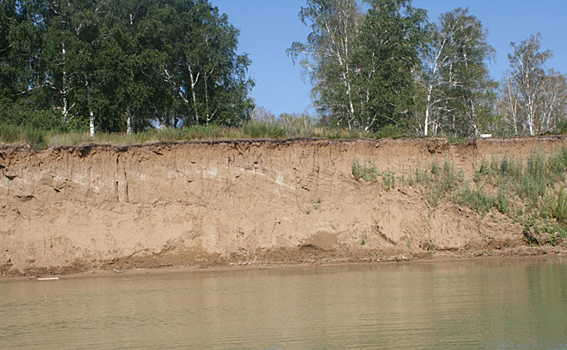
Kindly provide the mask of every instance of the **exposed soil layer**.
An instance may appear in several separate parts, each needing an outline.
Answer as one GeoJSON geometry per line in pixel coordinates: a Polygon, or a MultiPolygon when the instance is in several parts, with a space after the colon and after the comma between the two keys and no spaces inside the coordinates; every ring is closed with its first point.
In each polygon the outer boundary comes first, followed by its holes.
{"type": "Polygon", "coordinates": [[[176,266],[261,265],[366,261],[403,261],[417,259],[487,256],[518,256],[565,253],[564,247],[531,247],[526,244],[522,225],[497,212],[482,216],[469,208],[444,201],[432,208],[417,187],[399,185],[387,190],[380,181],[368,182],[353,175],[352,162],[374,166],[379,177],[385,174],[410,177],[416,170],[436,161],[449,160],[469,177],[482,161],[505,156],[525,157],[534,149],[546,153],[566,145],[566,137],[541,137],[537,138],[490,139],[474,140],[454,145],[443,139],[398,139],[337,141],[312,139],[266,140],[239,140],[120,146],[90,144],[76,147],[58,147],[36,152],[25,146],[0,146],[0,276],[60,274],[103,269],[153,268],[176,266]]]}

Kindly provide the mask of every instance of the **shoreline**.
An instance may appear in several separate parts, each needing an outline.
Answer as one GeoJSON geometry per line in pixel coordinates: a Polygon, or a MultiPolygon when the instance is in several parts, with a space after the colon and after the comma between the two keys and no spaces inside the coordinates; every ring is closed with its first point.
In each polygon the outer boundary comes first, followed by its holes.
{"type": "MultiPolygon", "coordinates": [[[[282,270],[290,270],[305,269],[317,267],[363,266],[389,264],[417,264],[485,261],[531,260],[567,258],[567,248],[543,246],[544,247],[524,247],[501,250],[466,252],[445,252],[426,258],[395,256],[384,259],[372,260],[367,258],[359,259],[347,259],[341,262],[336,259],[307,261],[296,263],[276,263],[263,261],[225,264],[212,264],[208,266],[191,266],[187,265],[165,266],[117,269],[106,268],[90,269],[81,272],[46,274],[36,274],[32,272],[23,276],[19,275],[13,276],[0,276],[0,282],[35,280],[42,278],[57,278],[58,280],[84,278],[155,275],[195,273],[210,273],[240,271],[282,270]]],[[[46,283],[54,280],[45,280],[46,283]]]]}

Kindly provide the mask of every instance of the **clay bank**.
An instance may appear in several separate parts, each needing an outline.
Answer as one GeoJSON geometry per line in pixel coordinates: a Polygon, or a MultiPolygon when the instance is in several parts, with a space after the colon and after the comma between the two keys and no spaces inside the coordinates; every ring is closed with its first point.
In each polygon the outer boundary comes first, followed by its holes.
{"type": "Polygon", "coordinates": [[[454,145],[443,139],[416,140],[400,139],[335,141],[311,139],[267,140],[237,140],[124,146],[96,145],[52,148],[37,152],[26,146],[0,146],[0,276],[65,273],[102,269],[156,268],[166,266],[262,265],[330,262],[407,260],[419,258],[526,255],[564,252],[565,244],[535,248],[526,238],[524,225],[495,210],[483,215],[467,206],[444,200],[431,204],[423,190],[407,181],[416,171],[436,162],[449,162],[465,176],[471,177],[483,161],[506,156],[524,158],[534,149],[548,153],[567,144],[565,137],[474,140],[454,145]],[[373,180],[355,173],[355,164],[371,172],[373,180]]]}

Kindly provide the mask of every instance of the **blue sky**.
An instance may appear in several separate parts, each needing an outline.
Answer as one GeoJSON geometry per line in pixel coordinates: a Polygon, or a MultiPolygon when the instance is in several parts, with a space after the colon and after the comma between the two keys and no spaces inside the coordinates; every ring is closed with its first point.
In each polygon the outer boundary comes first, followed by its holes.
{"type": "MultiPolygon", "coordinates": [[[[230,23],[240,30],[239,45],[239,53],[248,53],[252,61],[248,74],[257,83],[250,95],[255,99],[258,106],[263,106],[276,115],[283,113],[300,113],[309,109],[312,103],[310,96],[311,85],[308,80],[302,78],[300,66],[294,66],[285,51],[293,41],[305,42],[310,29],[302,24],[298,17],[299,8],[305,5],[306,0],[209,0],[212,4],[228,15],[230,23]]],[[[427,9],[431,21],[436,21],[441,13],[447,12],[459,7],[469,7],[470,13],[478,18],[489,32],[488,41],[496,50],[496,59],[489,66],[493,79],[500,80],[504,71],[509,67],[507,54],[511,52],[510,41],[519,43],[535,33],[542,33],[542,49],[551,49],[554,53],[554,58],[548,61],[547,67],[565,74],[567,73],[567,0],[413,0],[413,6],[427,9]]]]}

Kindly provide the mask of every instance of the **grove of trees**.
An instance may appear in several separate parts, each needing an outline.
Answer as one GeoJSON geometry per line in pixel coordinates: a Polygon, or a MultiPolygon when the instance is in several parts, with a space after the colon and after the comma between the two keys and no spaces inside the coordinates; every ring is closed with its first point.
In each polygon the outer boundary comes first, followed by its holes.
{"type": "Polygon", "coordinates": [[[1,0],[0,6],[0,122],[46,129],[69,130],[99,130],[107,132],[126,131],[130,133],[157,125],[174,127],[214,123],[221,125],[240,125],[247,120],[254,105],[248,94],[254,83],[245,76],[250,62],[247,56],[237,54],[238,30],[206,0],[1,0]]]}
{"type": "Polygon", "coordinates": [[[488,65],[496,52],[488,42],[488,31],[468,9],[458,8],[440,15],[437,21],[431,23],[425,10],[413,7],[411,0],[308,0],[299,12],[299,19],[312,30],[305,42],[294,42],[287,51],[288,55],[302,66],[313,86],[312,93],[317,116],[284,114],[277,118],[255,104],[249,95],[254,83],[246,75],[251,62],[246,54],[238,54],[238,30],[207,0],[1,0],[0,5],[0,124],[56,131],[125,132],[132,133],[153,128],[175,128],[198,125],[243,126],[248,121],[283,124],[286,133],[318,126],[372,132],[388,130],[407,135],[468,137],[486,133],[501,135],[533,135],[567,129],[567,76],[546,67],[546,62],[554,53],[541,49],[541,35],[536,34],[519,43],[511,43],[510,67],[501,82],[494,81],[489,74],[488,65]]]}
{"type": "Polygon", "coordinates": [[[292,59],[299,62],[311,78],[315,106],[323,125],[377,131],[386,127],[393,128],[407,134],[430,136],[437,135],[466,137],[486,133],[493,133],[501,135],[536,134],[555,131],[565,120],[567,109],[567,89],[566,76],[552,70],[545,70],[545,62],[553,53],[540,50],[540,35],[536,35],[519,44],[512,43],[513,53],[509,55],[510,68],[500,85],[490,77],[487,64],[495,56],[495,49],[487,42],[487,31],[478,19],[466,9],[458,8],[441,15],[436,23],[430,23],[424,10],[411,7],[411,0],[363,0],[367,10],[363,13],[356,0],[307,0],[298,17],[313,30],[305,43],[294,42],[287,51],[292,59]]]}
{"type": "Polygon", "coordinates": [[[566,76],[554,71],[545,69],[545,62],[553,55],[550,50],[541,51],[541,36],[537,34],[518,44],[512,43],[513,53],[508,55],[511,68],[504,77],[501,86],[502,97],[499,106],[499,111],[513,130],[515,134],[522,133],[534,135],[551,131],[555,129],[559,123],[566,120],[567,106],[567,87],[566,76]]]}

